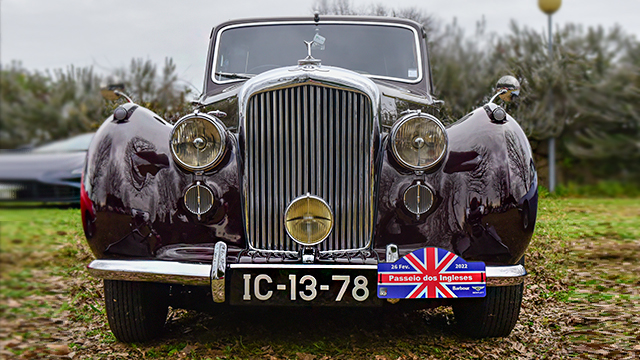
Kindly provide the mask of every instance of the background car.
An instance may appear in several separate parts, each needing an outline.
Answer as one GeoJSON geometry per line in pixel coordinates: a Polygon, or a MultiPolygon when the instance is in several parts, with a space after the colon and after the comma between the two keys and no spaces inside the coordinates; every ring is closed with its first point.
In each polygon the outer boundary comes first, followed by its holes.
{"type": "Polygon", "coordinates": [[[67,203],[80,203],[80,181],[87,150],[95,133],[88,133],[53,142],[30,149],[18,151],[6,151],[0,154],[0,201],[9,202],[44,202],[67,203]]]}

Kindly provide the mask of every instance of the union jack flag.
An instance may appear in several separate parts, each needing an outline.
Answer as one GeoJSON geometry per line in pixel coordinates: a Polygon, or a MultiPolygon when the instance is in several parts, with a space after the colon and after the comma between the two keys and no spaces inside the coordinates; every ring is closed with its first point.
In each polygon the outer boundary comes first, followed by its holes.
{"type": "Polygon", "coordinates": [[[481,262],[468,262],[453,253],[439,248],[430,247],[416,250],[393,263],[378,263],[378,298],[447,298],[480,297],[486,296],[486,281],[485,264],[481,262]]]}

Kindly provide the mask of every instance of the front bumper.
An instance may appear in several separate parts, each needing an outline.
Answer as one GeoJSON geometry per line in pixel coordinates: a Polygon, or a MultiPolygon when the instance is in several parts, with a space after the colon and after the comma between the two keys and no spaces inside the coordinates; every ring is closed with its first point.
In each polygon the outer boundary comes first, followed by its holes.
{"type": "MultiPolygon", "coordinates": [[[[305,264],[226,264],[226,245],[220,241],[215,247],[212,264],[199,264],[157,260],[94,260],[88,266],[89,273],[98,278],[110,280],[139,281],[201,286],[211,286],[212,295],[215,302],[225,302],[225,277],[227,271],[232,271],[236,268],[241,269],[271,269],[275,268],[290,269],[336,269],[345,268],[378,271],[377,265],[341,265],[305,264]]],[[[523,265],[509,265],[507,266],[486,266],[486,285],[490,287],[508,286],[522,284],[527,273],[523,265]]]]}

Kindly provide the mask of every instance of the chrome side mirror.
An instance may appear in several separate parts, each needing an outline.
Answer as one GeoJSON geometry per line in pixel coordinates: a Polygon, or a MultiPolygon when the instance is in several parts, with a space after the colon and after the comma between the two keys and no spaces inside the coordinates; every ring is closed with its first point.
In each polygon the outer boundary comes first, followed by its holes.
{"type": "Polygon", "coordinates": [[[508,75],[500,78],[496,84],[496,93],[489,102],[493,102],[499,96],[503,101],[508,102],[512,101],[519,96],[520,90],[520,84],[518,80],[512,76],[508,75]]]}
{"type": "Polygon", "coordinates": [[[123,91],[124,91],[124,84],[110,84],[100,90],[102,97],[110,101],[115,101],[121,97],[125,98],[128,102],[133,103],[130,97],[126,95],[123,91]]]}

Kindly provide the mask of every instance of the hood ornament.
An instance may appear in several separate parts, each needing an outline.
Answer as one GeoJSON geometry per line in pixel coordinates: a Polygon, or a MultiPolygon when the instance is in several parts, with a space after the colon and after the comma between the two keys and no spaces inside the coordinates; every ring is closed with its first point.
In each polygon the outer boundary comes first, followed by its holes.
{"type": "Polygon", "coordinates": [[[322,65],[321,64],[321,60],[320,59],[316,59],[311,55],[312,45],[315,41],[304,41],[307,47],[307,53],[308,53],[307,57],[298,61],[298,65],[302,67],[309,67],[309,68],[322,65]]]}

